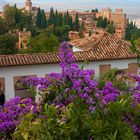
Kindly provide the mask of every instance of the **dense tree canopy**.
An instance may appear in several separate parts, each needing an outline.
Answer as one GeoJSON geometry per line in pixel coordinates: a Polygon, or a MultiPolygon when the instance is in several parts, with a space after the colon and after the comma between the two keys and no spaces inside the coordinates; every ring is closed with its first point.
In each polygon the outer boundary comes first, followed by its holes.
{"type": "Polygon", "coordinates": [[[107,32],[111,34],[114,34],[115,32],[115,28],[113,24],[114,23],[111,23],[107,25],[107,32]]]}
{"type": "Polygon", "coordinates": [[[17,39],[14,37],[10,35],[1,35],[0,38],[0,54],[13,54],[17,52],[16,45],[17,39]]]}
{"type": "Polygon", "coordinates": [[[23,30],[23,28],[27,28],[26,29],[31,31],[34,36],[35,32],[34,19],[32,14],[28,12],[22,12],[22,10],[17,8],[16,5],[12,6],[8,5],[5,5],[3,9],[5,17],[5,21],[8,27],[8,29],[16,29],[23,30]]]}
{"type": "Polygon", "coordinates": [[[40,34],[35,37],[31,37],[29,42],[27,52],[31,53],[46,52],[50,52],[57,51],[58,45],[59,47],[59,42],[57,37],[55,35],[46,33],[42,33],[40,34]]]}
{"type": "Polygon", "coordinates": [[[97,27],[107,28],[108,23],[109,23],[107,19],[108,18],[99,17],[97,21],[97,27]]]}
{"type": "Polygon", "coordinates": [[[94,9],[92,9],[91,12],[98,12],[98,9],[96,8],[94,9]]]}
{"type": "Polygon", "coordinates": [[[7,22],[5,21],[6,20],[0,17],[0,35],[1,35],[5,34],[8,30],[9,28],[7,22]]]}
{"type": "Polygon", "coordinates": [[[44,29],[47,27],[47,22],[45,12],[46,11],[42,10],[39,8],[37,13],[36,20],[36,27],[44,29]]]}
{"type": "Polygon", "coordinates": [[[140,36],[140,30],[136,25],[135,23],[131,21],[128,25],[126,29],[126,35],[125,36],[126,40],[135,40],[139,38],[140,36]]]}
{"type": "MultiPolygon", "coordinates": [[[[30,40],[28,49],[26,50],[22,50],[18,51],[18,53],[39,52],[49,52],[56,51],[57,49],[58,43],[62,42],[63,41],[69,41],[68,33],[70,30],[74,30],[80,32],[82,37],[82,32],[84,28],[84,23],[80,26],[78,14],[77,12],[75,20],[73,20],[68,11],[66,13],[62,13],[57,11],[52,8],[50,10],[50,15],[48,19],[46,17],[45,11],[39,8],[36,16],[32,13],[24,11],[23,13],[22,9],[18,9],[16,5],[12,6],[8,5],[5,5],[3,9],[4,15],[5,15],[5,19],[0,18],[0,35],[8,34],[8,31],[11,30],[19,29],[21,31],[25,28],[27,31],[31,31],[31,35],[32,35],[30,40]],[[47,34],[45,33],[43,32],[47,32],[47,34]]],[[[14,47],[13,48],[13,49],[10,53],[9,49],[1,51],[1,53],[10,54],[16,52],[14,49],[15,49],[15,45],[14,44],[9,47],[14,47]]],[[[13,42],[10,40],[11,38],[6,35],[6,38],[2,41],[5,42],[4,46],[6,43],[8,48],[9,46],[7,40],[10,39],[9,43],[13,42]]],[[[15,41],[15,39],[12,40],[15,41]]],[[[2,35],[1,38],[3,37],[2,35]]]]}

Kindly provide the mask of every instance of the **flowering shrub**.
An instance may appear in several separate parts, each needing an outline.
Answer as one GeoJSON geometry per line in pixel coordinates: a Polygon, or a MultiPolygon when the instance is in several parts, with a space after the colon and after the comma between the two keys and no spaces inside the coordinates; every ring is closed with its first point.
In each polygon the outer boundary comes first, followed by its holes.
{"type": "Polygon", "coordinates": [[[56,140],[60,139],[69,140],[67,139],[74,140],[80,139],[91,140],[136,140],[140,138],[140,115],[139,111],[140,107],[140,103],[139,84],[140,78],[131,74],[127,76],[121,73],[110,74],[111,78],[107,78],[103,84],[99,81],[95,80],[94,77],[95,72],[92,70],[85,70],[80,68],[75,62],[75,58],[67,42],[63,42],[60,46],[60,55],[61,61],[60,66],[62,69],[62,73],[58,74],[52,73],[46,78],[26,78],[22,80],[23,84],[28,86],[34,90],[38,89],[42,98],[42,102],[39,108],[41,108],[39,115],[34,115],[30,113],[24,116],[13,135],[13,138],[18,140],[23,139],[37,139],[44,140],[42,139],[56,140]],[[137,83],[134,87],[130,87],[128,82],[125,82],[127,78],[132,78],[137,83]]]}
{"type": "Polygon", "coordinates": [[[4,106],[1,106],[0,109],[0,133],[1,131],[0,136],[0,138],[6,137],[10,137],[10,133],[14,132],[15,128],[19,125],[22,117],[29,112],[30,112],[32,106],[32,102],[30,98],[24,99],[23,100],[19,97],[14,97],[16,98],[12,99],[4,104],[4,106]]]}

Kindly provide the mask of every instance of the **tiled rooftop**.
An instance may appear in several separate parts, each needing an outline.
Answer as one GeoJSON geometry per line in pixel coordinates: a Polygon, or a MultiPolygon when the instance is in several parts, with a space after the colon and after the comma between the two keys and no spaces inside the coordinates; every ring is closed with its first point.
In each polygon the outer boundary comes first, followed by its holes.
{"type": "Polygon", "coordinates": [[[120,47],[124,47],[126,49],[128,48],[129,49],[131,44],[127,41],[121,39],[116,36],[110,34],[106,32],[102,32],[104,33],[100,33],[99,35],[96,35],[80,39],[75,40],[70,42],[71,45],[76,47],[80,49],[85,51],[94,50],[96,51],[97,48],[102,49],[105,51],[107,50],[105,49],[109,49],[113,51],[115,50],[113,49],[118,49],[120,47]]]}
{"type": "MultiPolygon", "coordinates": [[[[136,58],[137,56],[131,52],[130,47],[130,43],[126,41],[120,39],[107,33],[106,33],[102,35],[102,36],[99,40],[94,43],[91,42],[93,41],[89,39],[85,44],[87,44],[88,48],[90,48],[89,51],[77,52],[74,53],[77,62],[78,61],[80,62],[85,61],[97,61],[112,60],[127,59],[136,58]],[[89,40],[89,44],[88,42],[89,40]]],[[[39,53],[37,54],[25,54],[7,55],[0,55],[0,67],[11,66],[32,65],[43,64],[48,64],[59,63],[60,61],[60,57],[59,59],[58,53],[39,53]]]]}

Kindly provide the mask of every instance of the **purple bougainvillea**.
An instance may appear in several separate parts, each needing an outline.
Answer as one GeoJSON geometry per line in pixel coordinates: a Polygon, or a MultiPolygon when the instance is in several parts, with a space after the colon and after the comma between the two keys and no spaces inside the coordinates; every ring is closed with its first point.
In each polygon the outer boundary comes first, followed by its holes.
{"type": "Polygon", "coordinates": [[[32,106],[32,102],[30,98],[22,99],[19,97],[14,97],[16,98],[12,99],[4,104],[4,106],[1,106],[0,109],[0,132],[7,132],[9,133],[14,131],[17,125],[18,126],[20,123],[20,121],[23,116],[29,112],[30,112],[33,105],[32,106]]]}
{"type": "MultiPolygon", "coordinates": [[[[74,55],[71,50],[69,45],[67,42],[63,42],[60,46],[59,52],[60,51],[59,57],[61,58],[60,66],[62,69],[62,73],[58,74],[54,73],[49,74],[47,78],[26,78],[22,80],[22,84],[23,83],[31,87],[38,87],[38,89],[42,92],[46,93],[47,91],[46,98],[46,102],[49,104],[53,104],[60,107],[61,108],[68,105],[74,101],[75,99],[79,99],[80,98],[83,102],[83,103],[87,105],[90,112],[93,112],[97,110],[97,107],[101,109],[106,113],[108,113],[108,105],[112,102],[117,102],[117,99],[118,101],[120,95],[125,95],[126,93],[127,92],[124,93],[115,87],[114,87],[113,83],[109,82],[106,82],[105,86],[101,89],[98,88],[98,81],[94,79],[95,70],[86,70],[82,69],[75,63],[76,61],[74,55]],[[52,98],[47,98],[48,94],[52,98]]],[[[126,75],[121,75],[124,76],[130,77],[134,79],[135,79],[136,83],[135,87],[132,88],[127,91],[130,95],[129,100],[130,98],[131,102],[132,109],[135,109],[140,102],[140,77],[130,74],[126,75]]],[[[135,114],[132,113],[122,116],[123,120],[131,127],[135,134],[140,132],[139,125],[136,123],[131,119],[133,115],[135,114]]],[[[9,122],[6,126],[10,125],[12,129],[13,125],[13,121],[9,122]]],[[[2,117],[9,119],[4,113],[2,117]]],[[[6,125],[4,124],[3,123],[2,127],[6,125]]]]}

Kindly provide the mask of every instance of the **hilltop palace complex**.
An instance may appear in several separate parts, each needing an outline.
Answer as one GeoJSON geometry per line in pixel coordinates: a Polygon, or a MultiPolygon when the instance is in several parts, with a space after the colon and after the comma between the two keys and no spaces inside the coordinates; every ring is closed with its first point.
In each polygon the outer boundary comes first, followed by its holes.
{"type": "MultiPolygon", "coordinates": [[[[82,22],[83,20],[85,27],[86,31],[84,32],[88,32],[94,30],[94,29],[96,26],[96,22],[93,22],[94,18],[99,18],[101,16],[108,19],[109,21],[113,22],[114,25],[116,30],[114,34],[120,38],[125,38],[125,30],[128,23],[128,18],[127,20],[126,14],[124,14],[122,9],[116,9],[115,12],[112,12],[111,9],[107,8],[108,9],[104,9],[100,12],[78,12],[79,16],[79,20],[82,22]]],[[[37,7],[33,7],[32,5],[32,1],[30,0],[26,0],[25,3],[25,5],[24,10],[32,13],[36,15],[38,10],[38,8],[37,7]]],[[[69,11],[69,14],[72,16],[73,20],[75,19],[77,11],[69,11]]],[[[46,18],[49,18],[50,13],[48,11],[46,14],[46,18]]],[[[61,11],[62,13],[66,13],[65,11],[61,11]]]]}

